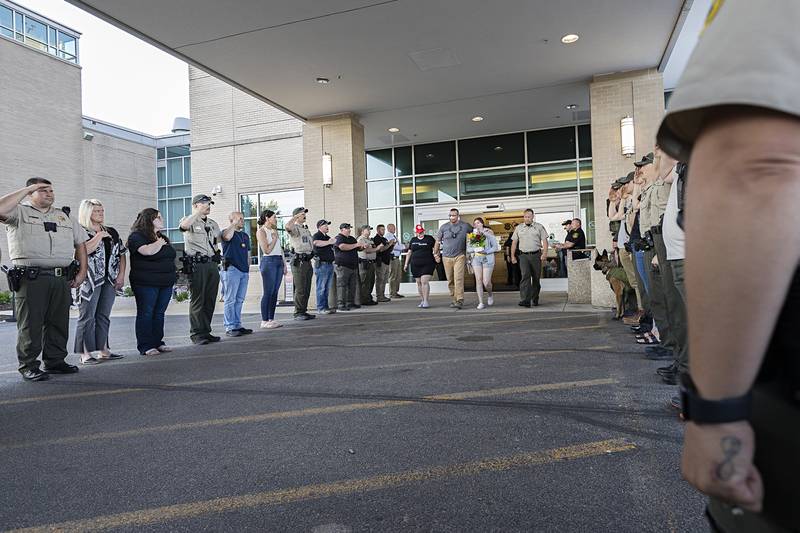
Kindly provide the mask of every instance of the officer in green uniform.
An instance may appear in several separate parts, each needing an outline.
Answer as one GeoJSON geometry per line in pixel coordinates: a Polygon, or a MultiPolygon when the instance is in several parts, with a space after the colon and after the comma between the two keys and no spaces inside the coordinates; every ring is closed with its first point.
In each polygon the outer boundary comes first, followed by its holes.
{"type": "Polygon", "coordinates": [[[377,252],[380,248],[374,246],[374,242],[370,235],[373,228],[367,224],[359,227],[359,236],[356,241],[364,247],[358,251],[359,267],[359,284],[360,304],[366,306],[377,305],[378,302],[372,298],[372,292],[375,284],[376,274],[376,270],[377,252]]]}
{"type": "Polygon", "coordinates": [[[308,320],[316,317],[307,312],[307,308],[313,273],[311,260],[313,256],[313,238],[311,232],[305,224],[308,210],[303,207],[298,207],[293,210],[293,217],[287,222],[285,227],[295,254],[291,263],[294,288],[293,298],[295,307],[294,320],[308,320]]]}
{"type": "Polygon", "coordinates": [[[87,269],[86,232],[63,209],[52,208],[55,198],[51,182],[43,178],[30,178],[24,188],[0,198],[0,221],[6,224],[10,255],[14,268],[9,276],[10,285],[16,292],[16,308],[18,332],[17,353],[20,373],[26,381],[40,381],[48,379],[48,373],[65,374],[78,372],[78,367],[65,362],[69,332],[70,289],[80,286],[86,277],[87,269]],[[76,274],[72,261],[75,257],[80,264],[76,274]],[[45,371],[40,370],[38,358],[41,354],[45,371]]]}
{"type": "Polygon", "coordinates": [[[211,334],[211,325],[220,281],[219,268],[221,256],[217,247],[221,240],[230,240],[235,230],[235,225],[230,225],[223,233],[215,220],[208,217],[214,203],[210,197],[204,194],[197,194],[192,199],[192,214],[181,219],[179,226],[184,235],[184,251],[186,255],[184,263],[189,272],[189,284],[191,297],[189,314],[190,322],[190,338],[194,344],[202,345],[220,341],[220,337],[211,334]]]}

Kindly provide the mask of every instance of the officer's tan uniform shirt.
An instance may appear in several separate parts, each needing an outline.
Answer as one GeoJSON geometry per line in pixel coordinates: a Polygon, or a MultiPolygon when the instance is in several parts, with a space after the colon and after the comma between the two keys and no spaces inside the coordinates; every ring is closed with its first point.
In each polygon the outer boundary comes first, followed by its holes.
{"type": "MultiPolygon", "coordinates": [[[[376,252],[369,253],[364,251],[358,250],[358,256],[360,260],[375,260],[377,255],[376,252]]],[[[373,247],[374,243],[372,239],[368,237],[360,237],[356,240],[360,243],[364,243],[368,247],[373,247]]]]}
{"type": "Polygon", "coordinates": [[[80,225],[61,210],[53,207],[46,211],[41,211],[27,203],[17,205],[16,210],[5,220],[11,261],[16,265],[49,268],[67,267],[73,260],[76,246],[86,241],[88,237],[85,231],[80,225]],[[44,222],[54,222],[57,231],[52,232],[45,231],[44,222]]]}
{"type": "MultiPolygon", "coordinates": [[[[187,255],[193,256],[198,252],[202,255],[212,257],[217,251],[217,245],[221,244],[222,236],[222,231],[216,222],[210,218],[203,219],[199,218],[194,223],[189,230],[183,231],[184,241],[184,248],[187,255]]],[[[183,217],[180,222],[181,223],[189,217],[183,217]]]]}
{"type": "Polygon", "coordinates": [[[289,236],[290,242],[296,254],[310,254],[313,250],[313,238],[311,233],[307,226],[295,224],[291,230],[287,229],[287,232],[289,236]]]}
{"type": "Polygon", "coordinates": [[[518,242],[517,249],[521,252],[535,252],[542,249],[541,241],[547,241],[549,236],[545,227],[541,224],[537,222],[533,222],[529,227],[524,223],[518,225],[515,229],[512,235],[512,240],[518,242]]]}
{"type": "Polygon", "coordinates": [[[712,107],[722,105],[745,105],[768,108],[800,117],[800,60],[800,34],[797,30],[797,23],[800,18],[800,3],[796,0],[773,0],[766,2],[751,0],[716,0],[707,19],[705,28],[670,100],[666,116],[658,134],[659,145],[679,160],[688,161],[691,146],[701,129],[707,114],[712,107]]]}
{"type": "Polygon", "coordinates": [[[671,187],[671,184],[666,183],[663,179],[659,178],[654,182],[643,190],[639,208],[640,212],[640,226],[642,233],[659,224],[661,217],[665,213],[671,187]]]}

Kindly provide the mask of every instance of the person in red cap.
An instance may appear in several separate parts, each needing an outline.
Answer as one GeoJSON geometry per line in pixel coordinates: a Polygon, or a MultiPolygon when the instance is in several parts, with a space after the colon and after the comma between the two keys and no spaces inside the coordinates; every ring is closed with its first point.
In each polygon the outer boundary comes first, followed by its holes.
{"type": "Polygon", "coordinates": [[[436,243],[435,239],[429,235],[425,235],[425,230],[423,226],[419,224],[415,228],[415,236],[410,240],[409,247],[409,252],[406,257],[404,271],[408,271],[409,263],[411,266],[411,272],[417,283],[418,292],[421,298],[421,302],[418,307],[423,308],[429,308],[430,280],[436,267],[436,261],[434,257],[434,247],[436,243]]]}

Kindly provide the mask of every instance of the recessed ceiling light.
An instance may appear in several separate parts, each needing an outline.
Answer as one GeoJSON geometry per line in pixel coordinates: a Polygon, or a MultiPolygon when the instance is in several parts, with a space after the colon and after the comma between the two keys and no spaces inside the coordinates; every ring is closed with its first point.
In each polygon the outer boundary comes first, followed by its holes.
{"type": "Polygon", "coordinates": [[[577,108],[579,106],[576,104],[567,104],[569,105],[565,105],[565,108],[569,110],[573,110],[577,108]]]}
{"type": "Polygon", "coordinates": [[[492,149],[497,152],[503,151],[503,147],[501,146],[496,146],[492,149]]]}
{"type": "Polygon", "coordinates": [[[388,132],[393,133],[397,133],[400,131],[399,128],[395,127],[390,127],[389,129],[388,127],[388,132]]]}
{"type": "Polygon", "coordinates": [[[425,157],[429,159],[431,159],[435,157],[436,156],[432,153],[427,153],[425,157]]]}
{"type": "Polygon", "coordinates": [[[330,80],[327,78],[322,77],[318,77],[317,79],[316,77],[316,82],[320,84],[326,84],[330,83],[330,80]]]}
{"type": "Polygon", "coordinates": [[[479,122],[484,120],[485,119],[481,116],[475,116],[470,119],[474,122],[479,122]]]}
{"type": "Polygon", "coordinates": [[[570,44],[574,43],[579,40],[579,35],[575,34],[566,34],[568,35],[564,35],[561,39],[561,42],[565,44],[570,44]]]}

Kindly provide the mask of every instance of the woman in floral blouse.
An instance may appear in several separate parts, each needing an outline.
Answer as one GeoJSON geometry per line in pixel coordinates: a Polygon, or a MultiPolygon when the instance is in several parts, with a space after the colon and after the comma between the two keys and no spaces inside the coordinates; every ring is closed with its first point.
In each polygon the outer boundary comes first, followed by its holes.
{"type": "Polygon", "coordinates": [[[126,268],[126,256],[127,250],[115,229],[104,225],[104,208],[100,201],[93,199],[81,201],[78,220],[90,236],[86,243],[88,258],[88,276],[79,288],[77,298],[80,313],[75,336],[75,352],[80,354],[82,364],[96,364],[102,361],[122,358],[124,356],[111,352],[108,340],[110,321],[110,313],[118,290],[123,286],[126,268]]]}

